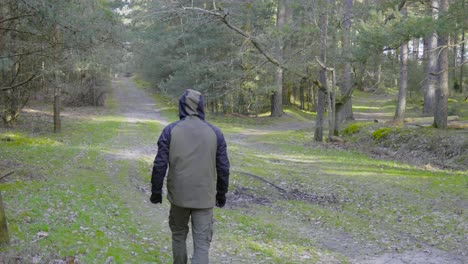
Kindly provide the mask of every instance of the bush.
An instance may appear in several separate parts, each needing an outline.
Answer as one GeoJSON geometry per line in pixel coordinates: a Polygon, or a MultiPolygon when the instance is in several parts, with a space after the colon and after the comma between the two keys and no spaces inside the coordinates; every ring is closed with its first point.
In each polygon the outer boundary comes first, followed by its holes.
{"type": "Polygon", "coordinates": [[[360,132],[362,129],[367,127],[373,124],[374,123],[368,122],[359,122],[355,123],[352,123],[342,130],[342,135],[345,136],[349,136],[360,132]]]}
{"type": "Polygon", "coordinates": [[[401,131],[397,128],[385,127],[387,128],[382,128],[375,130],[372,134],[372,139],[377,140],[375,141],[380,141],[388,138],[392,133],[401,131]]]}

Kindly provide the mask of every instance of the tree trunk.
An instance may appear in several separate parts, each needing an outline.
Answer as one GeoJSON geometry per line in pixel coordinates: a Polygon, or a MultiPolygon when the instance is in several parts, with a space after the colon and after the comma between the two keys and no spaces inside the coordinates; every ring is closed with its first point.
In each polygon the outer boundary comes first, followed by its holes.
{"type": "MultiPolygon", "coordinates": [[[[319,142],[323,142],[323,128],[324,116],[326,100],[326,96],[323,92],[319,90],[318,93],[317,114],[316,119],[316,127],[314,135],[314,140],[319,142]]],[[[327,10],[324,10],[321,15],[320,40],[320,56],[321,62],[326,65],[327,41],[328,17],[327,10]]],[[[320,84],[324,87],[327,92],[328,90],[328,86],[326,74],[326,67],[320,67],[319,74],[319,78],[320,84]]]]}
{"type": "Polygon", "coordinates": [[[330,106],[329,107],[329,139],[330,141],[333,135],[339,136],[339,125],[337,121],[338,113],[337,115],[336,106],[336,101],[335,97],[336,93],[336,73],[334,68],[332,72],[332,89],[328,91],[329,97],[330,106]]]}
{"type": "Polygon", "coordinates": [[[299,89],[300,97],[300,109],[303,110],[305,109],[305,94],[304,94],[306,90],[307,80],[304,76],[301,80],[299,89]]]}
{"type": "MultiPolygon", "coordinates": [[[[456,78],[457,72],[456,70],[457,66],[457,46],[458,36],[457,32],[459,31],[455,31],[449,38],[449,42],[451,43],[452,56],[451,58],[452,62],[450,63],[453,65],[449,66],[451,69],[450,73],[451,77],[449,75],[449,80],[451,80],[451,83],[455,84],[457,77],[456,78]]],[[[454,87],[454,85],[451,86],[454,87]]]]}
{"type": "Polygon", "coordinates": [[[1,190],[0,192],[0,245],[10,244],[9,243],[9,238],[7,222],[6,215],[4,210],[2,197],[1,190]]]}
{"type": "MultiPolygon", "coordinates": [[[[325,107],[326,95],[320,90],[318,91],[317,110],[316,122],[315,127],[316,125],[314,136],[314,140],[318,142],[322,142],[323,140],[323,129],[324,117],[325,107]]],[[[325,71],[324,68],[323,70],[319,70],[321,71],[325,71]]]]}
{"type": "MultiPolygon", "coordinates": [[[[284,74],[283,69],[279,66],[277,66],[276,73],[276,89],[273,93],[271,101],[271,117],[278,117],[282,116],[283,112],[283,107],[282,103],[283,97],[282,95],[283,91],[283,82],[284,74]]],[[[277,28],[280,29],[285,25],[286,7],[286,0],[278,0],[277,20],[276,23],[277,28]]],[[[278,61],[282,62],[283,58],[283,48],[284,42],[281,37],[278,38],[276,50],[277,48],[278,61]]]]}
{"type": "MultiPolygon", "coordinates": [[[[440,31],[438,38],[438,47],[440,48],[438,61],[437,74],[437,79],[438,83],[435,96],[436,100],[434,116],[434,127],[442,129],[447,129],[448,103],[448,95],[449,91],[448,78],[449,71],[448,44],[448,34],[440,31]]],[[[440,0],[440,15],[446,16],[448,12],[449,4],[448,0],[440,0]]]]}
{"type": "Polygon", "coordinates": [[[408,81],[408,69],[407,65],[408,61],[408,43],[406,42],[400,46],[400,70],[399,85],[398,100],[394,118],[394,120],[401,121],[404,119],[406,104],[407,87],[408,81]]]}
{"type": "Polygon", "coordinates": [[[381,53],[377,53],[376,55],[376,59],[374,72],[375,78],[375,85],[373,85],[377,88],[379,87],[382,80],[382,55],[381,53]]]}
{"type": "Polygon", "coordinates": [[[61,120],[60,116],[61,106],[61,87],[58,80],[58,73],[56,73],[56,81],[54,91],[54,132],[56,133],[60,133],[61,131],[61,120]]]}
{"type": "Polygon", "coordinates": [[[271,97],[271,117],[278,117],[282,116],[283,111],[282,102],[282,86],[283,74],[283,70],[281,67],[277,67],[276,72],[276,80],[277,90],[273,92],[273,93],[271,97]]]}
{"type": "Polygon", "coordinates": [[[413,54],[412,58],[416,63],[419,58],[419,38],[415,38],[413,41],[413,54]]]}
{"type": "MultiPolygon", "coordinates": [[[[427,41],[427,59],[425,79],[423,83],[424,100],[423,115],[430,116],[434,115],[435,99],[435,93],[437,81],[437,76],[434,74],[437,70],[437,59],[438,55],[437,50],[437,32],[432,32],[427,41]]],[[[431,12],[434,20],[438,20],[438,12],[439,0],[432,0],[431,4],[432,8],[431,12]]]]}
{"type": "MultiPolygon", "coordinates": [[[[408,42],[404,42],[400,47],[400,66],[399,85],[398,100],[396,109],[394,117],[394,120],[401,122],[403,122],[406,106],[406,100],[408,81],[408,53],[409,51],[408,46],[408,42]]],[[[405,6],[401,10],[402,15],[406,18],[407,11],[405,6]]]]}
{"type": "MultiPolygon", "coordinates": [[[[283,90],[282,95],[283,97],[282,101],[283,105],[291,105],[291,91],[292,87],[291,82],[286,79],[283,72],[283,90]]],[[[293,11],[289,3],[287,2],[290,0],[283,0],[284,2],[284,24],[287,24],[291,22],[293,18],[293,11]]],[[[283,57],[287,57],[295,47],[293,46],[294,42],[294,41],[289,38],[287,38],[282,42],[283,44],[283,49],[282,51],[283,57]]]]}
{"type": "Polygon", "coordinates": [[[463,95],[464,89],[464,85],[463,81],[464,73],[465,52],[465,29],[463,26],[462,31],[462,38],[461,51],[460,70],[460,82],[459,80],[460,88],[460,93],[462,93],[463,95]]]}
{"type": "MultiPolygon", "coordinates": [[[[352,87],[352,72],[350,60],[351,54],[351,50],[350,35],[352,20],[351,22],[353,0],[345,0],[344,28],[343,47],[343,56],[345,60],[344,73],[344,85],[341,85],[341,94],[346,94],[352,87]]],[[[339,113],[339,120],[336,120],[336,123],[340,122],[343,120],[353,120],[352,103],[351,97],[341,109],[339,113]]]]}

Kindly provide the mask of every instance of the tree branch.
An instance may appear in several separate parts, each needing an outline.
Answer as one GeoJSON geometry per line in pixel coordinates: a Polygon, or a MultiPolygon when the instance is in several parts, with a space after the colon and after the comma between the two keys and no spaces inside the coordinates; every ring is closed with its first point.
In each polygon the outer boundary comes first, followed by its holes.
{"type": "Polygon", "coordinates": [[[7,87],[2,87],[1,86],[0,91],[5,91],[14,89],[27,83],[33,80],[37,75],[37,73],[35,73],[26,80],[20,83],[7,87]]]}
{"type": "Polygon", "coordinates": [[[11,173],[7,173],[7,174],[0,177],[0,180],[7,177],[8,176],[12,175],[13,174],[15,173],[13,172],[9,172],[11,173]]]}
{"type": "MultiPolygon", "coordinates": [[[[398,11],[401,11],[404,7],[407,1],[408,0],[401,0],[401,1],[398,6],[398,11]]],[[[392,14],[390,16],[386,18],[384,22],[385,24],[389,21],[395,18],[395,16],[396,15],[392,14]]]]}
{"type": "Polygon", "coordinates": [[[31,14],[25,14],[27,15],[22,15],[14,17],[8,18],[6,18],[2,20],[0,20],[0,24],[6,22],[19,19],[26,17],[30,17],[34,15],[31,14]]]}
{"type": "Polygon", "coordinates": [[[317,55],[316,57],[315,57],[318,64],[324,69],[328,71],[329,71],[333,72],[334,70],[334,68],[325,67],[327,66],[322,62],[320,60],[317,55]]]}
{"type": "MultiPolygon", "coordinates": [[[[228,13],[220,13],[213,10],[209,10],[201,8],[195,7],[188,7],[182,6],[182,10],[196,11],[204,13],[215,17],[221,20],[226,26],[245,38],[246,40],[250,41],[259,52],[271,63],[287,71],[289,70],[285,65],[281,63],[277,60],[267,51],[263,48],[258,40],[254,37],[249,34],[241,29],[231,24],[227,19],[228,13]]],[[[352,92],[354,91],[354,86],[348,90],[346,94],[336,101],[337,109],[338,110],[340,106],[345,104],[348,99],[352,96],[352,92]]],[[[327,94],[328,92],[320,83],[317,79],[312,79],[312,83],[316,85],[319,89],[321,91],[327,94]]],[[[305,74],[295,71],[291,71],[297,76],[309,79],[311,78],[305,74]]],[[[330,71],[334,71],[334,68],[327,68],[317,57],[316,59],[320,66],[330,71]]],[[[407,0],[402,0],[401,9],[407,0]]]]}
{"type": "MultiPolygon", "coordinates": [[[[211,15],[216,17],[222,21],[226,26],[242,36],[252,43],[257,50],[269,61],[273,64],[285,70],[289,70],[277,60],[268,52],[267,52],[255,38],[246,32],[239,28],[231,24],[227,19],[228,13],[219,13],[214,11],[196,7],[183,7],[184,10],[192,10],[197,11],[211,15]]],[[[301,77],[305,77],[303,76],[301,75],[301,77]]]]}
{"type": "Polygon", "coordinates": [[[19,33],[29,34],[30,35],[39,36],[38,34],[27,31],[23,31],[11,28],[6,27],[8,28],[6,28],[0,27],[0,30],[2,30],[6,32],[11,31],[19,33]]]}

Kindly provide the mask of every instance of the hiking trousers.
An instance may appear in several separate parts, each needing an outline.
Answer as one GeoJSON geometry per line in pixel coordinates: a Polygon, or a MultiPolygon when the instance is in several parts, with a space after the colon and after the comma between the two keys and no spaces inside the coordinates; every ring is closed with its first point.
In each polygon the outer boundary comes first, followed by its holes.
{"type": "Polygon", "coordinates": [[[172,245],[174,264],[187,264],[187,252],[186,241],[189,229],[188,223],[191,218],[192,231],[194,250],[191,264],[209,264],[209,250],[212,237],[213,215],[213,208],[203,209],[183,208],[171,204],[169,219],[169,224],[172,234],[172,245]]]}

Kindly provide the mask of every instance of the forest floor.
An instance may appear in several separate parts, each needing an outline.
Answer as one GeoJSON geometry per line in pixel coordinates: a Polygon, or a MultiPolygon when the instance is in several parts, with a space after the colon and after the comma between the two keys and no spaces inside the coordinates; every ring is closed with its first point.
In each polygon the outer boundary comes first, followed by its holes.
{"type": "MultiPolygon", "coordinates": [[[[342,149],[326,144],[313,143],[312,123],[286,117],[263,123],[246,123],[242,120],[212,116],[213,123],[222,129],[227,139],[232,169],[230,190],[226,207],[215,211],[215,232],[210,256],[213,263],[467,263],[468,205],[468,172],[418,167],[390,160],[376,160],[355,151],[342,149]]],[[[165,198],[161,206],[149,203],[151,167],[157,148],[156,141],[164,125],[177,119],[176,107],[138,88],[127,77],[113,81],[113,92],[105,108],[65,109],[62,134],[50,134],[47,122],[27,122],[15,129],[0,128],[0,173],[15,171],[13,175],[1,180],[0,184],[10,228],[11,245],[0,252],[0,263],[171,263],[171,240],[167,221],[169,205],[165,198]]],[[[40,113],[42,109],[38,108],[28,112],[40,113]]]]}

